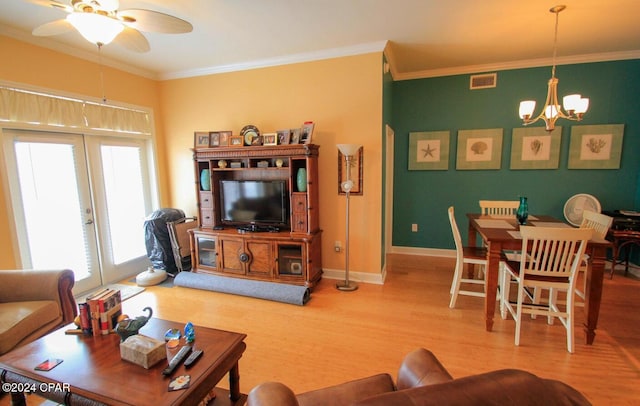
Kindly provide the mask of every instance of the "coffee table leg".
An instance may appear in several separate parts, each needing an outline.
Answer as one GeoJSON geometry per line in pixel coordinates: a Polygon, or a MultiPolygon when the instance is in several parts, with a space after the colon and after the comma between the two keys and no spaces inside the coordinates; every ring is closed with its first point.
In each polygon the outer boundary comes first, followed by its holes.
{"type": "Polygon", "coordinates": [[[229,382],[230,392],[229,396],[232,401],[237,401],[240,397],[239,374],[239,366],[237,361],[229,372],[229,382]]]}
{"type": "Polygon", "coordinates": [[[12,392],[11,395],[11,405],[14,406],[25,406],[27,405],[26,400],[24,393],[20,392],[12,392]]]}

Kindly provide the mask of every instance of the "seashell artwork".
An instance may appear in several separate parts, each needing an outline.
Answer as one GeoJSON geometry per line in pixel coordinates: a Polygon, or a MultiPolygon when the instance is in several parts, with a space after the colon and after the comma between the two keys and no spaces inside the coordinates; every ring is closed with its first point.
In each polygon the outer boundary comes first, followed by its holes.
{"type": "Polygon", "coordinates": [[[530,145],[531,150],[534,155],[538,155],[540,152],[543,146],[543,142],[538,139],[533,140],[530,145]]]}
{"type": "Polygon", "coordinates": [[[478,141],[474,143],[473,143],[470,148],[473,153],[477,155],[482,155],[487,151],[488,147],[487,143],[483,141],[478,141]]]}

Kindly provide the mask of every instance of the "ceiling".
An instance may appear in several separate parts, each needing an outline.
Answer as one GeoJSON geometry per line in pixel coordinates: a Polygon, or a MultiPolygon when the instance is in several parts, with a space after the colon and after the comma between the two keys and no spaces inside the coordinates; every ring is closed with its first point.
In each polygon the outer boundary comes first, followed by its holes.
{"type": "MultiPolygon", "coordinates": [[[[148,53],[134,53],[114,43],[102,47],[100,59],[102,63],[155,79],[167,79],[246,69],[386,50],[394,80],[547,65],[551,64],[555,17],[548,9],[560,3],[568,6],[559,16],[557,56],[558,64],[640,58],[640,0],[550,0],[393,0],[120,0],[120,9],[139,8],[163,12],[189,21],[194,27],[192,32],[184,34],[144,33],[152,47],[148,53]]],[[[38,0],[2,0],[0,4],[0,34],[92,60],[98,61],[98,48],[87,42],[75,31],[52,37],[33,37],[30,32],[37,26],[67,16],[63,10],[35,4],[38,0]]],[[[71,0],[57,0],[68,5],[71,0]]]]}

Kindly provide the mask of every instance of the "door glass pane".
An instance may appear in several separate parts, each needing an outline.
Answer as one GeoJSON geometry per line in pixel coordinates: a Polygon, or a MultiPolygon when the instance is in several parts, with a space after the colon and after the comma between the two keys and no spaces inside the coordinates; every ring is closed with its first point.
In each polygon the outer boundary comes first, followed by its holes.
{"type": "Polygon", "coordinates": [[[73,145],[20,142],[15,142],[15,149],[18,172],[18,178],[23,205],[27,238],[32,268],[46,269],[67,268],[74,270],[76,281],[90,276],[87,254],[87,239],[85,235],[84,215],[77,187],[78,182],[73,145]]]}
{"type": "Polygon", "coordinates": [[[145,217],[145,204],[141,161],[140,156],[141,152],[139,147],[101,145],[101,153],[109,227],[113,256],[113,261],[115,265],[146,255],[143,226],[145,217]]]}

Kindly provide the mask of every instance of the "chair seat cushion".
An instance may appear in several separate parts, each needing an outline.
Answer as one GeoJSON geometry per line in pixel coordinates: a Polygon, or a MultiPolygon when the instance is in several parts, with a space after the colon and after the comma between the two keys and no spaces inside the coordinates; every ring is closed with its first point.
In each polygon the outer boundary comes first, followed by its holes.
{"type": "Polygon", "coordinates": [[[44,300],[40,301],[26,301],[18,302],[0,303],[0,354],[7,352],[31,334],[44,326],[62,317],[60,310],[56,302],[52,300],[44,300]]]}

